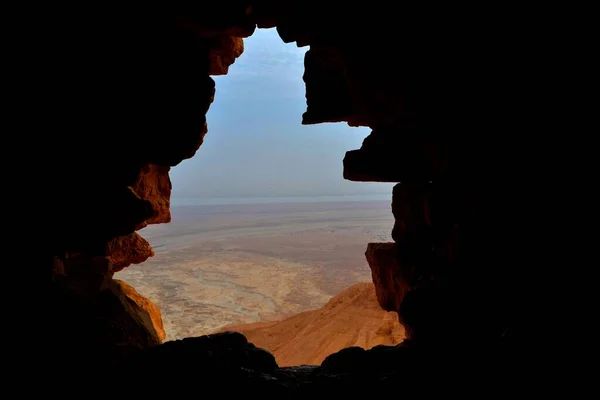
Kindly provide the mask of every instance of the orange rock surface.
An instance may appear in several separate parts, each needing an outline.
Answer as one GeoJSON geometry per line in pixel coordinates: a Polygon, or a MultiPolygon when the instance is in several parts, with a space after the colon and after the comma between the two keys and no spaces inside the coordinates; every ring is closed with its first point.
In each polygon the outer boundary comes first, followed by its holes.
{"type": "Polygon", "coordinates": [[[166,337],[162,321],[162,317],[158,307],[148,299],[141,295],[131,286],[124,281],[116,280],[112,280],[107,288],[113,292],[120,301],[125,311],[133,320],[138,325],[143,328],[148,336],[147,341],[153,344],[160,344],[166,337]]]}
{"type": "Polygon", "coordinates": [[[387,312],[381,309],[378,303],[374,285],[370,283],[358,283],[348,288],[331,298],[329,302],[319,309],[304,312],[280,321],[227,326],[219,331],[236,331],[245,335],[250,342],[271,352],[275,357],[279,366],[287,366],[307,364],[319,364],[329,355],[346,347],[359,346],[368,349],[379,344],[392,345],[400,343],[404,338],[404,328],[399,324],[396,312],[387,312]]]}
{"type": "Polygon", "coordinates": [[[145,239],[135,232],[131,233],[131,234],[115,238],[109,242],[108,247],[110,251],[110,256],[112,263],[112,272],[118,272],[132,264],[139,264],[154,256],[154,252],[149,242],[145,239]]]}

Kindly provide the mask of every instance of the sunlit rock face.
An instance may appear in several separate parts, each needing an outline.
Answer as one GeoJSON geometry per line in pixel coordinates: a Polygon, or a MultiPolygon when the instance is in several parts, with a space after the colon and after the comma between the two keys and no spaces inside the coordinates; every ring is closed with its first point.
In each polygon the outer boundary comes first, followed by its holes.
{"type": "MultiPolygon", "coordinates": [[[[41,56],[37,63],[47,79],[40,102],[45,102],[44,123],[52,125],[52,135],[44,134],[38,145],[45,150],[37,169],[44,172],[44,193],[51,193],[35,213],[44,230],[50,293],[43,301],[54,326],[43,326],[41,334],[53,342],[46,371],[63,371],[55,365],[77,365],[80,370],[118,365],[133,354],[160,354],[191,343],[161,345],[160,313],[142,296],[112,279],[114,272],[153,256],[151,246],[136,232],[149,224],[170,222],[170,168],[195,155],[208,129],[206,114],[217,92],[211,75],[224,75],[243,51],[243,40],[258,27],[276,27],[283,42],[310,47],[305,57],[306,111],[301,118],[304,124],[341,122],[373,129],[360,148],[343,155],[344,178],[357,181],[398,182],[393,194],[393,244],[370,244],[367,253],[380,305],[399,314],[409,339],[400,349],[347,350],[317,368],[281,370],[237,362],[212,364],[210,344],[199,351],[204,381],[220,382],[235,391],[238,380],[258,391],[267,386],[274,393],[313,393],[318,385],[355,390],[366,385],[410,389],[399,381],[418,382],[419,373],[434,374],[446,368],[459,346],[463,356],[501,365],[496,347],[503,346],[519,298],[510,265],[529,250],[524,241],[532,226],[523,227],[520,199],[530,195],[522,181],[533,174],[523,157],[528,132],[506,121],[513,111],[509,103],[517,96],[519,77],[513,52],[524,45],[507,32],[509,13],[485,6],[475,11],[451,5],[422,8],[415,4],[377,1],[337,4],[312,1],[258,1],[198,2],[190,8],[82,13],[76,17],[55,16],[40,38],[52,43],[52,62],[41,56]],[[437,365],[432,349],[453,356],[437,365]],[[422,359],[439,366],[424,373],[422,359]]],[[[176,365],[184,352],[177,351],[171,356],[148,356],[140,366],[176,365]]],[[[226,344],[227,351],[246,353],[250,346],[226,344]]]]}
{"type": "Polygon", "coordinates": [[[345,348],[355,346],[367,349],[380,345],[394,346],[402,342],[405,336],[403,327],[399,324],[397,312],[385,312],[378,306],[374,284],[365,282],[355,284],[332,297],[325,305],[320,308],[303,312],[279,321],[261,322],[226,326],[219,331],[234,331],[242,333],[254,344],[272,352],[280,366],[291,366],[309,364],[313,365],[320,364],[329,355],[345,348]]]}

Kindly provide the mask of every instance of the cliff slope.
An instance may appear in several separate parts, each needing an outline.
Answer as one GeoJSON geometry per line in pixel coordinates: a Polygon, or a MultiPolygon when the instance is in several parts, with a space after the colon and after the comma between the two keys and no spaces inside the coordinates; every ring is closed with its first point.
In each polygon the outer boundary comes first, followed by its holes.
{"type": "Polygon", "coordinates": [[[400,343],[404,338],[404,328],[399,324],[396,312],[387,312],[381,309],[377,301],[374,285],[370,283],[358,283],[344,290],[330,299],[328,303],[319,309],[303,312],[280,321],[226,326],[219,331],[236,331],[245,335],[250,342],[271,352],[275,357],[279,366],[287,366],[307,364],[319,364],[329,355],[345,347],[358,346],[367,349],[380,344],[393,345],[400,343]]]}

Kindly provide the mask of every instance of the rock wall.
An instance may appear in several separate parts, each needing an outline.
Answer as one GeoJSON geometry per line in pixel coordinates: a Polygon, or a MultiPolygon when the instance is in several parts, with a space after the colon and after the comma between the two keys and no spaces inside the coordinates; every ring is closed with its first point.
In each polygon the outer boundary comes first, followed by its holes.
{"type": "Polygon", "coordinates": [[[394,244],[370,245],[367,251],[381,307],[398,312],[411,342],[433,346],[455,340],[468,349],[468,343],[494,343],[514,331],[511,316],[518,302],[513,279],[507,269],[524,243],[526,228],[507,236],[519,220],[518,201],[511,195],[529,175],[508,128],[520,133],[505,121],[518,72],[508,55],[517,40],[505,31],[506,12],[496,9],[475,10],[454,4],[431,6],[375,0],[363,3],[272,0],[201,3],[178,9],[96,10],[77,18],[47,18],[43,42],[52,44],[52,63],[45,60],[44,81],[38,102],[48,105],[39,116],[54,132],[41,138],[45,193],[51,193],[39,218],[44,222],[45,271],[51,289],[45,303],[55,326],[46,334],[54,344],[47,362],[100,366],[110,364],[144,346],[154,346],[161,340],[156,318],[136,318],[130,314],[133,303],[115,292],[114,272],[152,256],[152,249],[136,231],[149,224],[169,222],[170,168],[195,155],[209,129],[205,116],[216,93],[215,81],[209,76],[226,74],[229,66],[243,53],[243,40],[257,28],[275,27],[284,42],[310,47],[305,59],[306,107],[302,124],[341,122],[373,129],[360,148],[344,156],[344,178],[357,181],[399,182],[393,191],[394,244]],[[131,327],[145,331],[140,335],[121,335],[116,341],[113,330],[126,319],[131,327]],[[448,320],[457,329],[447,333],[448,320]],[[512,300],[501,295],[507,291],[513,293],[512,300]]]}

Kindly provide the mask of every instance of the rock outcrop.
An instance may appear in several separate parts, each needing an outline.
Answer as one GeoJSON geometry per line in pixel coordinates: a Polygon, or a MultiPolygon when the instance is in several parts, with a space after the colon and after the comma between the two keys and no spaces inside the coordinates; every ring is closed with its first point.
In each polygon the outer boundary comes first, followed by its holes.
{"type": "Polygon", "coordinates": [[[381,309],[377,303],[374,285],[370,283],[358,283],[332,297],[330,301],[321,308],[304,312],[280,321],[266,322],[227,326],[220,331],[236,331],[245,335],[252,343],[271,352],[275,357],[279,365],[284,367],[298,365],[318,365],[329,355],[347,347],[356,346],[366,349],[379,345],[396,345],[404,340],[404,330],[399,323],[396,312],[387,312],[381,309]]]}
{"type": "Polygon", "coordinates": [[[409,290],[408,280],[404,277],[400,269],[396,255],[396,243],[391,243],[369,243],[366,250],[365,255],[372,272],[372,278],[375,285],[377,299],[380,306],[383,310],[398,312],[402,300],[409,290]]]}
{"type": "Polygon", "coordinates": [[[170,169],[169,166],[150,164],[146,164],[141,169],[137,180],[133,186],[135,193],[143,199],[150,202],[153,212],[153,216],[147,219],[138,229],[148,224],[152,224],[167,223],[171,221],[170,206],[170,198],[172,186],[168,173],[170,169]]]}
{"type": "Polygon", "coordinates": [[[160,309],[146,298],[141,295],[132,287],[125,282],[118,280],[112,280],[108,289],[120,302],[125,314],[137,325],[147,333],[147,343],[154,345],[162,343],[166,336],[162,321],[160,309]]]}
{"type": "Polygon", "coordinates": [[[135,354],[120,365],[125,369],[135,369],[150,368],[153,363],[169,365],[169,373],[187,375],[191,363],[196,366],[195,373],[202,372],[209,373],[213,370],[244,368],[251,369],[257,372],[266,373],[275,371],[278,366],[273,356],[268,352],[255,346],[246,339],[242,334],[234,332],[225,332],[216,334],[167,342],[163,345],[135,354]],[[166,362],[177,359],[177,363],[166,362]]]}
{"type": "Polygon", "coordinates": [[[49,331],[46,339],[53,343],[52,347],[47,349],[49,360],[58,357],[54,362],[63,362],[60,358],[68,356],[73,362],[88,363],[90,359],[96,360],[97,366],[112,367],[120,360],[143,349],[161,344],[165,337],[160,310],[151,302],[126,283],[110,278],[111,262],[109,258],[97,258],[84,260],[78,258],[62,260],[55,259],[53,271],[53,285],[45,305],[55,310],[53,324],[63,328],[49,331]],[[96,267],[94,274],[82,269],[91,265],[96,267]]]}
{"type": "Polygon", "coordinates": [[[149,242],[135,232],[128,235],[116,237],[108,243],[108,251],[112,264],[112,273],[117,272],[132,264],[138,264],[144,262],[150,257],[154,256],[154,252],[149,242]]]}
{"type": "MultiPolygon", "coordinates": [[[[477,362],[479,367],[468,376],[457,379],[453,371],[467,361],[461,357],[461,349],[455,349],[442,353],[429,351],[409,341],[393,346],[378,345],[368,350],[358,347],[347,348],[326,358],[320,365],[285,367],[278,366],[272,355],[265,351],[257,348],[242,335],[235,332],[225,332],[217,334],[174,341],[138,352],[112,371],[116,374],[129,377],[118,386],[121,394],[151,395],[158,393],[169,393],[173,395],[184,395],[197,388],[200,382],[202,391],[217,393],[223,398],[232,399],[245,395],[254,394],[267,399],[330,399],[332,395],[351,398],[361,395],[367,388],[371,397],[386,397],[400,386],[403,395],[413,397],[479,392],[482,387],[495,387],[495,393],[508,393],[498,377],[489,374],[489,370],[483,369],[481,361],[488,357],[500,360],[507,356],[501,348],[488,349],[477,359],[469,359],[468,362],[477,362]],[[149,376],[157,376],[152,382],[142,383],[149,376]]],[[[111,388],[99,387],[109,393],[111,388]]]]}

